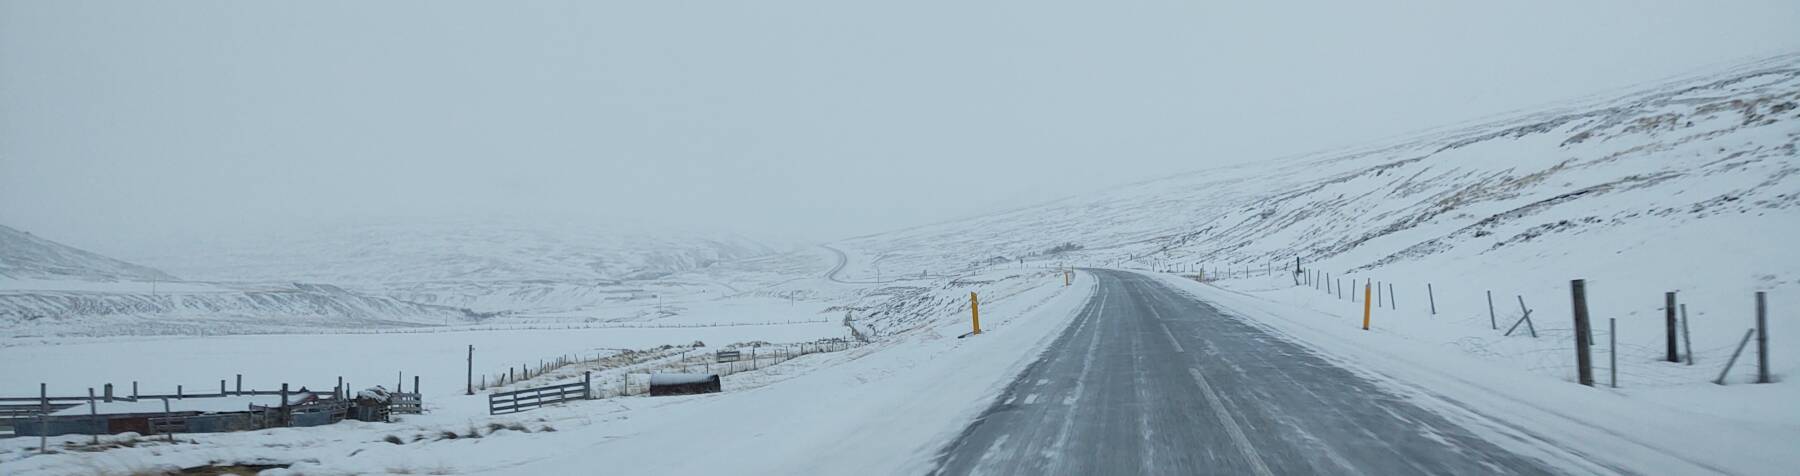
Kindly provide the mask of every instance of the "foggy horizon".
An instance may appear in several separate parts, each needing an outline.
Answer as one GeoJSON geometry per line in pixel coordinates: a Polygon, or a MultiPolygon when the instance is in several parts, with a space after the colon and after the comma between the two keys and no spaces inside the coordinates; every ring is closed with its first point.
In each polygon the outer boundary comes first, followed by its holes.
{"type": "Polygon", "coordinates": [[[366,223],[488,219],[621,223],[636,229],[708,230],[785,243],[818,242],[896,230],[1037,204],[1158,177],[1370,143],[1416,131],[1598,96],[1713,66],[1792,52],[1800,43],[1788,29],[1800,6],[1774,1],[1738,3],[1736,10],[1686,3],[1609,2],[1585,4],[1279,6],[1150,4],[1102,9],[1070,4],[848,6],[825,2],[687,5],[532,2],[497,7],[478,3],[286,4],[207,2],[177,4],[6,2],[0,11],[0,223],[106,254],[142,255],[168,243],[366,223]]]}

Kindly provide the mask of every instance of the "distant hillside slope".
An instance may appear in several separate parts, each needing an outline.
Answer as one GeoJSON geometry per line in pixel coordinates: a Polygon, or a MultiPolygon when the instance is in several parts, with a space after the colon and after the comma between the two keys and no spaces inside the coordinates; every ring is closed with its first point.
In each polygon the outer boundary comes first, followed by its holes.
{"type": "Polygon", "coordinates": [[[720,262],[770,254],[772,249],[746,238],[643,232],[601,226],[445,221],[347,226],[245,240],[201,244],[193,249],[172,249],[158,255],[140,257],[140,261],[160,265],[194,279],[226,281],[284,281],[295,280],[364,286],[446,281],[475,282],[542,280],[583,282],[655,278],[720,262]]]}
{"type": "Polygon", "coordinates": [[[147,281],[156,280],[166,281],[177,279],[159,270],[122,261],[43,239],[26,232],[0,225],[0,277],[19,279],[77,280],[90,281],[147,281]]]}
{"type": "Polygon", "coordinates": [[[92,335],[217,333],[283,331],[299,328],[361,328],[407,326],[471,322],[483,316],[461,308],[410,302],[390,297],[354,292],[330,285],[294,283],[268,284],[225,284],[181,281],[163,272],[52,242],[0,225],[0,336],[51,334],[92,335]]]}
{"type": "Polygon", "coordinates": [[[1209,264],[1259,268],[1300,258],[1338,270],[1443,270],[1446,264],[1531,271],[1562,278],[1597,269],[1607,260],[1662,261],[1669,272],[1697,265],[1729,273],[1732,280],[1789,282],[1785,273],[1800,265],[1791,241],[1800,224],[1800,185],[1796,143],[1800,136],[1800,55],[1789,55],[1660,86],[1622,97],[1418,136],[1374,147],[1194,172],[1000,214],[846,240],[838,245],[880,258],[882,270],[938,270],[1018,260],[1144,266],[1209,264]],[[1052,256],[1049,249],[1068,241],[1086,249],[1052,256]]]}

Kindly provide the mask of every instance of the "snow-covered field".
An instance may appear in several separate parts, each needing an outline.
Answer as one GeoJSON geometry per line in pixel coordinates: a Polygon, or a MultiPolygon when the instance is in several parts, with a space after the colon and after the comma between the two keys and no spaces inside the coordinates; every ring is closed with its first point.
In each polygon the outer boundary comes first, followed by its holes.
{"type": "MultiPolygon", "coordinates": [[[[35,439],[0,440],[0,467],[7,474],[75,474],[199,466],[216,462],[293,464],[293,470],[307,474],[503,472],[517,475],[591,472],[599,463],[643,473],[667,474],[730,471],[764,474],[806,472],[832,474],[879,468],[894,472],[922,472],[939,445],[989,402],[991,396],[1066,324],[1093,284],[1084,278],[1065,288],[1058,272],[1002,270],[966,276],[966,286],[945,282],[928,293],[946,297],[983,292],[983,335],[958,339],[969,327],[966,307],[918,316],[916,329],[845,352],[812,355],[760,370],[726,377],[726,393],[706,396],[604,399],[498,417],[485,416],[485,395],[460,396],[462,337],[489,336],[508,343],[490,352],[518,356],[716,336],[721,340],[810,338],[812,330],[843,332],[842,324],[684,329],[562,331],[508,334],[489,332],[354,336],[369,339],[338,350],[344,364],[361,363],[358,357],[407,359],[438,374],[424,374],[428,413],[389,425],[346,423],[325,427],[226,434],[181,435],[179,445],[150,442],[96,453],[64,452],[34,457],[35,439]],[[690,448],[709,457],[669,458],[669,448],[690,448]],[[462,433],[458,439],[444,439],[445,431],[462,433]],[[411,343],[431,350],[406,351],[411,343]],[[403,444],[382,441],[394,434],[403,444]]],[[[311,369],[321,364],[306,360],[314,349],[303,344],[347,337],[290,335],[216,337],[231,344],[216,357],[237,358],[270,345],[294,346],[291,360],[271,365],[311,369]]],[[[78,347],[105,342],[8,348],[6,358],[85,358],[78,347]]],[[[183,361],[193,369],[229,369],[233,364],[183,361]]],[[[141,350],[158,347],[152,340],[122,339],[141,350]]],[[[388,383],[392,375],[369,375],[368,383],[388,383]]],[[[85,437],[61,437],[56,442],[85,442],[85,437]]]]}
{"type": "Polygon", "coordinates": [[[173,393],[178,384],[190,392],[216,391],[219,380],[232,380],[236,374],[244,375],[246,388],[275,389],[282,383],[330,388],[341,375],[357,388],[381,384],[391,388],[401,372],[410,388],[412,376],[420,376],[428,397],[463,393],[468,345],[476,346],[476,373],[491,373],[564,355],[593,355],[611,349],[637,349],[702,341],[713,346],[749,341],[798,342],[849,335],[844,325],[834,321],[809,324],[679,328],[611,328],[356,334],[233,335],[206,337],[45,338],[28,344],[13,342],[0,350],[0,361],[33,363],[0,368],[0,396],[35,396],[39,382],[47,383],[54,395],[78,395],[109,382],[124,390],[135,380],[143,393],[173,393]]]}

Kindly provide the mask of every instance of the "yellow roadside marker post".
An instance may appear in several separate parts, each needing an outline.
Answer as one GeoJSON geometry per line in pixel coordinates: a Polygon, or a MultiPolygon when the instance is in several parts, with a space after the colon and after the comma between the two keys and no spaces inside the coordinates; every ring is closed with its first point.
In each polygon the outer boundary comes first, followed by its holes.
{"type": "Polygon", "coordinates": [[[1371,310],[1370,305],[1371,289],[1369,283],[1365,283],[1365,294],[1363,302],[1364,306],[1363,330],[1369,330],[1370,326],[1370,316],[1371,310]]]}
{"type": "Polygon", "coordinates": [[[973,334],[978,335],[982,332],[981,331],[979,320],[979,302],[977,294],[974,292],[970,292],[973,334]]]}

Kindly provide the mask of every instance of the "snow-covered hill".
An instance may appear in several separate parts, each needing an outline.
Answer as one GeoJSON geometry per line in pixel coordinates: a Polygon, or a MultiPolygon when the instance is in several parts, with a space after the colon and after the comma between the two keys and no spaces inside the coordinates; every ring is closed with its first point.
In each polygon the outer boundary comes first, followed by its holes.
{"type": "Polygon", "coordinates": [[[360,328],[473,322],[481,315],[461,308],[417,303],[320,284],[237,284],[178,281],[169,274],[42,239],[10,228],[0,227],[6,273],[0,273],[0,335],[13,336],[53,334],[109,335],[120,334],[190,334],[244,332],[299,328],[360,328]]]}
{"type": "Polygon", "coordinates": [[[281,331],[310,328],[329,329],[357,329],[469,323],[481,316],[462,309],[408,302],[387,297],[361,294],[328,285],[295,284],[254,286],[183,283],[167,286],[158,291],[115,292],[102,290],[40,289],[16,289],[18,282],[0,288],[0,323],[1,335],[190,335],[281,331]]]}
{"type": "Polygon", "coordinates": [[[125,262],[56,243],[0,224],[0,278],[99,281],[147,281],[158,280],[167,281],[177,279],[156,269],[125,262]]]}
{"type": "Polygon", "coordinates": [[[1216,266],[1325,261],[1341,272],[1470,261],[1501,267],[1551,267],[1568,258],[1593,253],[1663,260],[1679,248],[1682,263],[1709,262],[1712,268],[1742,270],[1736,278],[1792,285],[1798,263],[1788,238],[1800,227],[1800,161],[1795,158],[1800,122],[1800,55],[1788,55],[1708,76],[1674,82],[1617,98],[1421,135],[1371,147],[1191,172],[1009,212],[847,240],[840,244],[879,258],[886,269],[960,269],[982,262],[1009,262],[1022,258],[1044,262],[1124,263],[1140,266],[1206,263],[1216,266]],[[1047,252],[1068,241],[1086,249],[1053,257],[1047,252]]]}
{"type": "Polygon", "coordinates": [[[203,281],[182,281],[160,272],[11,231],[1,237],[27,245],[7,248],[7,269],[21,272],[0,274],[0,326],[15,335],[64,334],[92,335],[281,332],[421,325],[466,324],[488,317],[507,315],[556,316],[567,321],[637,320],[669,314],[659,304],[711,299],[743,292],[766,293],[756,287],[817,273],[815,259],[804,254],[778,253],[759,243],[738,237],[709,238],[697,233],[642,232],[570,225],[523,225],[515,223],[437,221],[353,226],[242,241],[199,241],[146,258],[203,281]],[[797,261],[806,270],[790,271],[797,261]]]}

